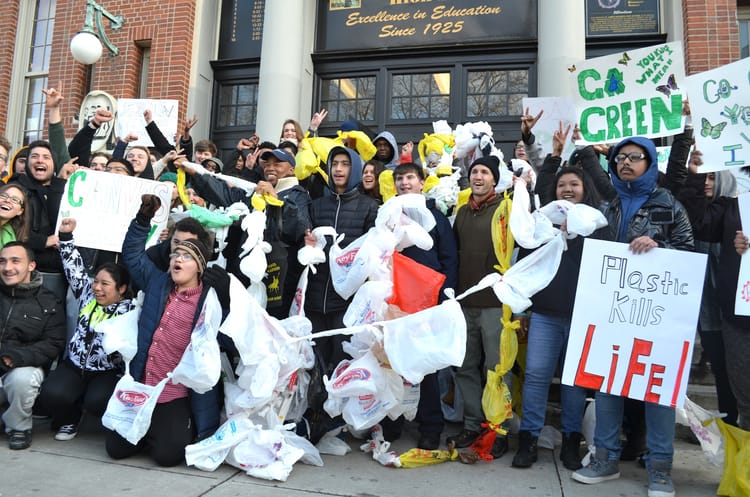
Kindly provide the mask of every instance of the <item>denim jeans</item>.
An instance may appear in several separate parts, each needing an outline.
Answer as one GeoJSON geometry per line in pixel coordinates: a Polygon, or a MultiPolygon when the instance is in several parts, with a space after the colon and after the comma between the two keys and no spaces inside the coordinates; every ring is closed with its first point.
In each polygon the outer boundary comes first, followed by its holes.
{"type": "MultiPolygon", "coordinates": [[[[529,329],[525,375],[522,400],[522,418],[520,429],[531,432],[533,436],[538,437],[544,425],[549,388],[558,365],[561,372],[570,329],[570,319],[533,312],[531,316],[529,329]]],[[[580,387],[561,385],[562,414],[561,418],[562,432],[566,434],[582,431],[582,422],[585,406],[586,389],[580,387]]]]}
{"type": "MultiPolygon", "coordinates": [[[[647,460],[667,460],[671,462],[673,458],[673,445],[675,429],[675,409],[650,402],[644,402],[645,406],[646,432],[646,444],[648,449],[647,460]]],[[[618,460],[621,452],[620,436],[623,414],[624,397],[596,392],[596,424],[594,438],[595,447],[605,447],[609,452],[609,460],[618,460]]]]}

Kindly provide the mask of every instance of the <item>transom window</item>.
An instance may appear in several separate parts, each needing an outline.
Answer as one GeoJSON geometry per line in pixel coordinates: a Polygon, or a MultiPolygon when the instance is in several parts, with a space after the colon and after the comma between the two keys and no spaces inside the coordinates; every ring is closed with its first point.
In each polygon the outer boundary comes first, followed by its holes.
{"type": "Polygon", "coordinates": [[[466,117],[503,117],[519,115],[523,113],[522,106],[522,99],[528,96],[528,70],[493,70],[491,71],[467,71],[466,117]]]}
{"type": "Polygon", "coordinates": [[[376,76],[362,76],[357,77],[329,79],[322,80],[321,97],[321,107],[326,108],[329,113],[328,120],[333,121],[345,121],[349,119],[355,119],[359,121],[375,121],[376,76]]]}
{"type": "Polygon", "coordinates": [[[391,109],[390,118],[406,120],[411,119],[443,119],[449,117],[450,105],[450,95],[451,75],[448,71],[440,73],[412,74],[393,74],[391,80],[391,109]]]}
{"type": "Polygon", "coordinates": [[[258,98],[258,87],[257,83],[243,83],[241,84],[225,84],[220,87],[219,92],[219,100],[217,120],[217,128],[246,127],[254,128],[257,116],[258,98]]]}

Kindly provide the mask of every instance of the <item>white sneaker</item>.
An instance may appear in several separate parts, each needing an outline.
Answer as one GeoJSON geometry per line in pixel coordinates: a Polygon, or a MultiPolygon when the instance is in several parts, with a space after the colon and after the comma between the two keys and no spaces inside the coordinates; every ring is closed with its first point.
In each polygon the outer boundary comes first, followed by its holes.
{"type": "Polygon", "coordinates": [[[72,424],[68,424],[60,427],[54,438],[59,441],[66,441],[71,440],[77,436],[78,430],[78,425],[72,424]]]}

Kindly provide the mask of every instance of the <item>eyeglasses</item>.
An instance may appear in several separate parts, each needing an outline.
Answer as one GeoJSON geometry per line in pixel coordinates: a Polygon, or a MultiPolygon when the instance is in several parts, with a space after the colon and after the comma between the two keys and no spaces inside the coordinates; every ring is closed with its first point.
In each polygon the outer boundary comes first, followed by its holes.
{"type": "Polygon", "coordinates": [[[15,205],[18,206],[22,206],[23,204],[23,200],[17,197],[12,196],[5,193],[0,193],[0,200],[5,201],[9,201],[15,205]]]}
{"type": "Polygon", "coordinates": [[[615,156],[614,159],[617,164],[624,162],[627,158],[632,162],[636,162],[645,159],[646,155],[644,153],[636,152],[632,152],[628,154],[621,153],[615,156]]]}
{"type": "Polygon", "coordinates": [[[127,168],[119,166],[104,166],[104,171],[109,172],[121,173],[130,174],[127,168]]]}
{"type": "Polygon", "coordinates": [[[178,252],[174,252],[169,255],[169,256],[171,260],[177,260],[185,262],[190,261],[194,259],[192,255],[186,252],[176,253],[178,252]]]}

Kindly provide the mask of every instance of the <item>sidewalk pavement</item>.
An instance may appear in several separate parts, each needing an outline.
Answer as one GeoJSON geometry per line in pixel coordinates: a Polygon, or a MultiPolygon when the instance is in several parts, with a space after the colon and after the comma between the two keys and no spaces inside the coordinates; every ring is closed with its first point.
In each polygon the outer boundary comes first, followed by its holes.
{"type": "MultiPolygon", "coordinates": [[[[529,497],[590,497],[608,495],[623,497],[644,497],[647,493],[647,472],[634,462],[620,463],[621,479],[594,485],[576,483],[559,461],[558,452],[540,449],[538,462],[530,469],[521,470],[510,467],[515,447],[515,437],[511,437],[511,451],[498,460],[467,465],[451,462],[415,469],[396,469],[384,467],[359,450],[360,440],[348,439],[353,451],[345,457],[323,456],[325,467],[315,467],[297,463],[287,481],[281,482],[254,479],[237,469],[223,464],[216,472],[204,472],[184,465],[172,468],[159,468],[145,455],[119,461],[112,460],[105,454],[103,430],[96,420],[85,421],[79,434],[74,440],[62,442],[54,440],[48,421],[35,420],[31,449],[16,451],[8,450],[6,440],[0,439],[0,497],[54,496],[58,497],[94,495],[168,497],[225,497],[236,496],[271,497],[341,496],[364,497],[520,496],[529,497]]],[[[707,463],[699,447],[677,439],[673,475],[677,495],[681,497],[705,497],[715,495],[721,476],[721,469],[707,463]]],[[[412,424],[405,426],[403,437],[391,446],[399,454],[415,446],[418,434],[412,424]]],[[[459,431],[459,425],[448,425],[447,435],[459,431]]]]}

